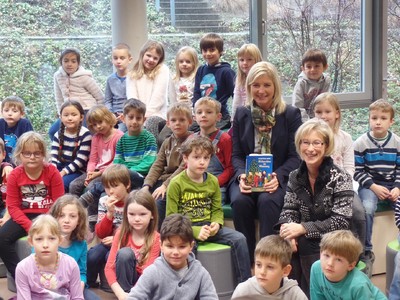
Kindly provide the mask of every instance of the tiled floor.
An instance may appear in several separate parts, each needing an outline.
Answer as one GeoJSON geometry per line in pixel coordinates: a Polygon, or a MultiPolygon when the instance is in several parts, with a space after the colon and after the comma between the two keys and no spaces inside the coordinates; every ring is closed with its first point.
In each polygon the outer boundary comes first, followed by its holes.
{"type": "MultiPolygon", "coordinates": [[[[13,296],[15,295],[15,293],[9,292],[7,288],[7,282],[5,278],[0,278],[0,296],[4,298],[4,299],[8,299],[13,296]]],[[[386,275],[384,274],[381,275],[376,275],[372,277],[372,282],[377,286],[385,293],[386,275]]],[[[101,299],[108,300],[117,299],[113,294],[104,292],[98,289],[93,289],[93,290],[100,298],[101,299]]]]}

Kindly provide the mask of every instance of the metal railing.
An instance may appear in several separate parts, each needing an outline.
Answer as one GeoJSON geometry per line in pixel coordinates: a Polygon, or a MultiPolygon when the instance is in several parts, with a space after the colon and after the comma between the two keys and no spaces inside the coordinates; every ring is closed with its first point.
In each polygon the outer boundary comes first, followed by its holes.
{"type": "MultiPolygon", "coordinates": [[[[175,27],[176,23],[176,19],[175,0],[170,0],[170,17],[171,25],[175,27]]],[[[161,6],[160,5],[160,0],[156,0],[155,2],[156,10],[159,11],[160,11],[161,6]]]]}

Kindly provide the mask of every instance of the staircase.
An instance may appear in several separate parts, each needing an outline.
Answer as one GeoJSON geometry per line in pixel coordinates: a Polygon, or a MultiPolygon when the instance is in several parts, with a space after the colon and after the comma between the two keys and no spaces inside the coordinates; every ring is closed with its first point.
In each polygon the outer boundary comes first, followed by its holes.
{"type": "MultiPolygon", "coordinates": [[[[209,1],[205,0],[175,0],[175,27],[181,31],[193,33],[204,32],[223,32],[227,31],[227,28],[221,25],[222,21],[221,16],[211,6],[209,1]]],[[[171,18],[170,4],[170,0],[160,0],[160,7],[161,11],[171,18]]]]}

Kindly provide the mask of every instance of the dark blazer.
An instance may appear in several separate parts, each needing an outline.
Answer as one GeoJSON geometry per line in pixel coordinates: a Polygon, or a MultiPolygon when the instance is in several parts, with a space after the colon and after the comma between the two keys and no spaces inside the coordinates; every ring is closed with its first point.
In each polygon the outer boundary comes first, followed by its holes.
{"type": "MultiPolygon", "coordinates": [[[[287,105],[284,112],[280,114],[275,114],[276,123],[272,129],[271,144],[271,151],[273,155],[273,168],[278,177],[281,188],[285,190],[290,172],[298,168],[300,164],[300,159],[296,151],[294,141],[294,137],[298,127],[302,124],[300,110],[290,105],[287,105]]],[[[255,143],[255,132],[252,120],[250,108],[246,107],[238,107],[234,117],[232,132],[232,140],[233,146],[232,159],[232,163],[235,173],[233,180],[236,180],[239,175],[245,173],[245,163],[247,155],[254,153],[255,143]]]]}

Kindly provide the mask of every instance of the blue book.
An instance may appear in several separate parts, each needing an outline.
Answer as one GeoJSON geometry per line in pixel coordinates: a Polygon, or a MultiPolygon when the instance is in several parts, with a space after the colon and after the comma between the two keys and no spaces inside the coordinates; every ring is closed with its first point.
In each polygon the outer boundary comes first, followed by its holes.
{"type": "Polygon", "coordinates": [[[251,154],[246,157],[246,183],[252,187],[252,192],[263,192],[265,191],[263,187],[265,183],[266,183],[271,179],[271,175],[273,171],[273,154],[251,154]]]}

